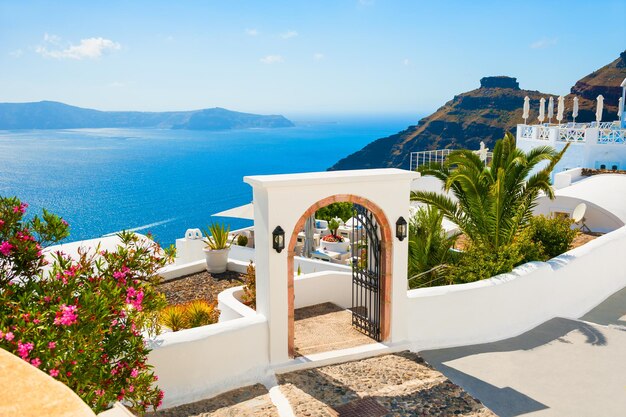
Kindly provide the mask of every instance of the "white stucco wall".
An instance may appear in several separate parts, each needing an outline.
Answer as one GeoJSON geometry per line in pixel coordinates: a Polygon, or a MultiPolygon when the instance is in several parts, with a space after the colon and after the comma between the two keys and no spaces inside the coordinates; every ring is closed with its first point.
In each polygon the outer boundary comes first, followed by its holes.
{"type": "MultiPolygon", "coordinates": [[[[374,203],[383,211],[393,231],[398,217],[409,218],[408,204],[411,182],[419,174],[397,169],[345,171],[284,175],[244,177],[244,181],[253,186],[253,200],[255,208],[255,226],[257,293],[257,310],[268,318],[270,343],[270,362],[279,363],[288,361],[288,304],[287,249],[279,253],[272,249],[271,232],[279,225],[284,229],[287,244],[298,221],[308,208],[317,202],[334,195],[349,194],[364,198],[374,203]]],[[[406,300],[406,269],[408,249],[408,240],[401,242],[393,237],[393,245],[391,271],[393,278],[391,300],[391,341],[406,339],[404,308],[406,300]]]]}
{"type": "Polygon", "coordinates": [[[626,286],[626,270],[621,260],[626,252],[626,226],[546,262],[534,262],[517,267],[513,272],[475,283],[410,290],[407,294],[409,302],[405,314],[410,317],[408,335],[414,351],[490,342],[518,335],[554,317],[578,318],[597,305],[613,293],[626,286]]]}
{"type": "Polygon", "coordinates": [[[158,386],[165,391],[163,406],[166,408],[206,398],[234,388],[261,381],[267,376],[269,363],[268,348],[268,334],[267,321],[263,315],[256,314],[249,316],[207,326],[162,334],[151,343],[153,349],[147,362],[155,367],[155,374],[159,376],[158,386]]]}
{"type": "Polygon", "coordinates": [[[347,309],[352,307],[352,276],[351,272],[317,272],[295,277],[294,282],[294,292],[295,298],[294,307],[299,308],[329,302],[331,302],[343,308],[347,309]]]}

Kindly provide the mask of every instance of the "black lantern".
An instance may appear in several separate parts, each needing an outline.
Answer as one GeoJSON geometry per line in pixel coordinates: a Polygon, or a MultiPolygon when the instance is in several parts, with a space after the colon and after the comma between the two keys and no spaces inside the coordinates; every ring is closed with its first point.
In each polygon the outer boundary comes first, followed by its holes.
{"type": "Polygon", "coordinates": [[[407,226],[407,222],[402,216],[397,220],[396,225],[396,237],[401,241],[402,241],[406,238],[408,233],[407,226]]]}
{"type": "Polygon", "coordinates": [[[277,226],[272,233],[273,239],[273,249],[274,249],[279,253],[284,249],[285,245],[285,233],[283,229],[279,226],[277,226]]]}

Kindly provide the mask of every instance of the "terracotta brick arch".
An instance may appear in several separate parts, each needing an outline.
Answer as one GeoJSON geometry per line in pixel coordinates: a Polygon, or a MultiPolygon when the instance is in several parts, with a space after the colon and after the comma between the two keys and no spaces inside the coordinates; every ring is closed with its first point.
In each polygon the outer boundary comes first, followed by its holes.
{"type": "Polygon", "coordinates": [[[367,199],[355,195],[345,194],[339,194],[330,196],[318,201],[307,209],[299,219],[291,235],[288,247],[288,346],[290,358],[295,355],[294,344],[294,264],[295,248],[299,231],[303,229],[307,218],[314,214],[319,209],[337,202],[348,202],[358,204],[368,209],[374,216],[381,229],[381,281],[380,285],[381,293],[381,339],[384,341],[388,339],[390,334],[390,325],[392,278],[391,274],[392,244],[392,233],[390,224],[382,209],[367,199]]]}

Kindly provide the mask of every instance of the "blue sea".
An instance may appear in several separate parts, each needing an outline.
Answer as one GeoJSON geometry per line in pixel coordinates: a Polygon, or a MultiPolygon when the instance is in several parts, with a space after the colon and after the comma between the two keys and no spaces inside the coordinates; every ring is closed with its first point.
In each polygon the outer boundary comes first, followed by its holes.
{"type": "Polygon", "coordinates": [[[233,230],[253,224],[248,220],[211,217],[213,213],[251,202],[253,190],[241,180],[247,175],[324,171],[340,159],[360,149],[373,140],[398,132],[419,119],[417,115],[413,117],[368,118],[336,120],[294,121],[297,125],[291,128],[238,130],[217,132],[149,129],[89,129],[0,131],[0,195],[18,197],[29,204],[29,213],[34,214],[45,208],[65,218],[71,225],[70,241],[92,238],[126,229],[153,233],[159,242],[167,246],[183,235],[187,228],[204,227],[213,220],[228,222],[233,230]]]}

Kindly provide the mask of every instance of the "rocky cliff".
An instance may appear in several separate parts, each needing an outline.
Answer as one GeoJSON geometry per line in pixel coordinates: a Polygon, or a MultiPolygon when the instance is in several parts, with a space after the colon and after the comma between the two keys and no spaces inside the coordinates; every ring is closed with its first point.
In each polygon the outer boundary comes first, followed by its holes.
{"type": "MultiPolygon", "coordinates": [[[[508,131],[514,132],[518,123],[523,123],[522,110],[524,97],[528,96],[532,102],[529,123],[537,123],[537,118],[540,98],[554,96],[556,113],[556,95],[541,92],[520,89],[517,80],[510,77],[498,76],[481,78],[479,88],[456,96],[432,114],[420,120],[417,125],[410,126],[405,130],[391,136],[374,141],[359,151],[337,162],[330,170],[394,167],[409,168],[410,152],[447,148],[459,148],[478,149],[480,142],[484,141],[489,148],[508,131]]],[[[581,122],[595,120],[596,98],[601,93],[605,98],[605,106],[603,114],[603,121],[616,120],[617,100],[621,94],[620,84],[626,76],[626,50],[618,59],[578,81],[566,98],[566,116],[571,122],[571,106],[573,95],[579,96],[579,117],[575,120],[581,122]]]]}

